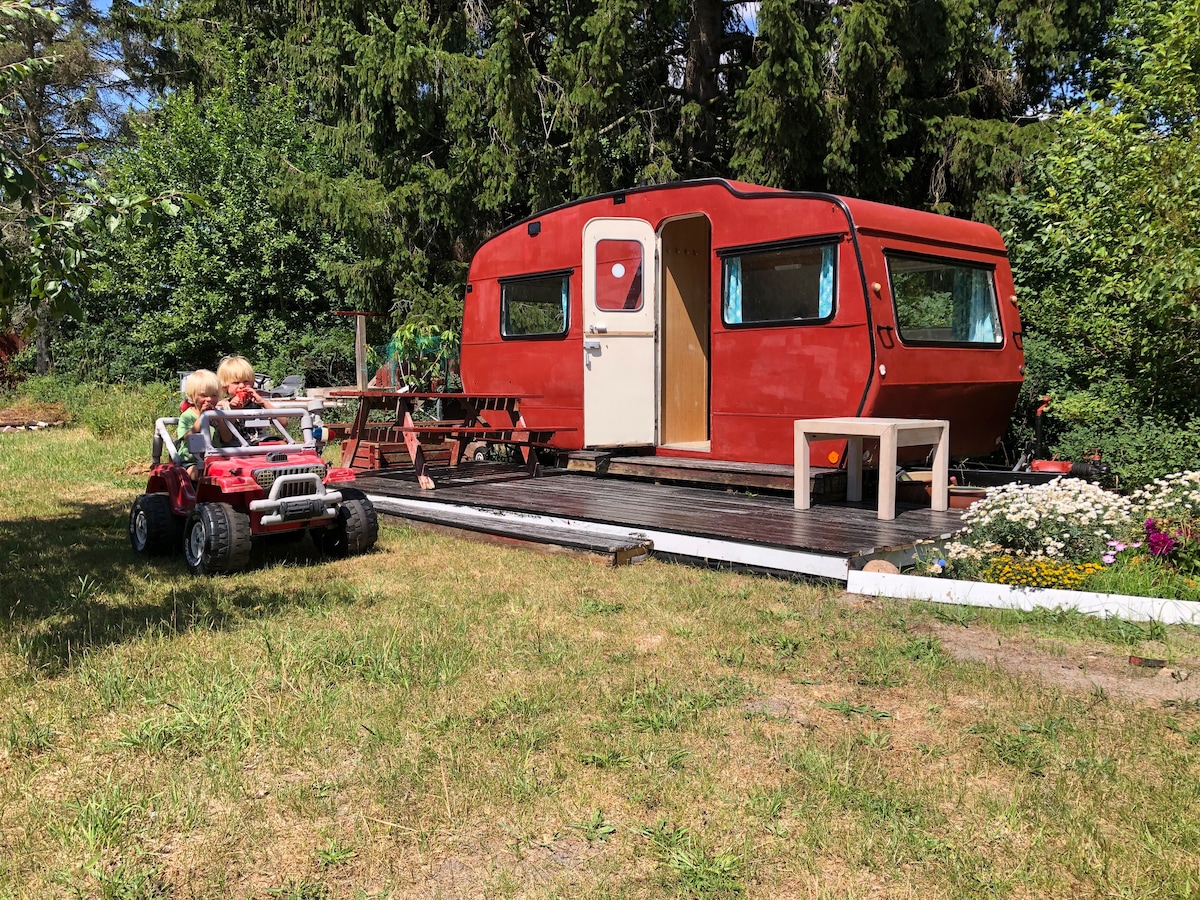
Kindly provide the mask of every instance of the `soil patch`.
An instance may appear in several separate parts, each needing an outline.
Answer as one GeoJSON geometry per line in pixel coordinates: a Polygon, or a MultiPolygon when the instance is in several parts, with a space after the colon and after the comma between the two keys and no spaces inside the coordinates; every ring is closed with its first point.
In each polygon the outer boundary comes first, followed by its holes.
{"type": "Polygon", "coordinates": [[[1079,647],[1026,635],[1010,635],[975,626],[938,625],[930,629],[946,652],[958,660],[984,663],[1011,674],[1025,675],[1070,691],[1092,692],[1101,691],[1110,696],[1155,706],[1200,702],[1200,657],[1176,657],[1163,660],[1141,657],[1141,665],[1132,663],[1130,655],[1113,647],[1079,647]]]}
{"type": "Polygon", "coordinates": [[[21,400],[11,405],[0,408],[0,428],[6,427],[19,428],[57,426],[65,424],[68,418],[66,411],[61,405],[52,403],[42,404],[21,400]]]}

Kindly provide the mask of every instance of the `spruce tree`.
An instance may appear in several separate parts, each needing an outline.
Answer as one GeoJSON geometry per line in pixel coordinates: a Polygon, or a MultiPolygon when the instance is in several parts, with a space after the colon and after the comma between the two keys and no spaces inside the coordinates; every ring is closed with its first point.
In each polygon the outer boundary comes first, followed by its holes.
{"type": "Polygon", "coordinates": [[[823,52],[816,35],[822,21],[820,11],[810,4],[798,5],[788,0],[765,0],[759,5],[753,67],[749,71],[745,86],[737,98],[737,116],[734,126],[735,151],[729,163],[733,171],[747,181],[792,189],[824,189],[824,165],[829,136],[822,103],[823,85],[821,67],[823,52]]]}

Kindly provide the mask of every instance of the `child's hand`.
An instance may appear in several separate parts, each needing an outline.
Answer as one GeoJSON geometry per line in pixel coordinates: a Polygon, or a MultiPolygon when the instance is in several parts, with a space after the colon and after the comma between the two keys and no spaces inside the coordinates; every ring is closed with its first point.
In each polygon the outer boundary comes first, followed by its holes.
{"type": "Polygon", "coordinates": [[[231,408],[239,409],[245,407],[247,403],[252,401],[261,403],[261,399],[253,388],[248,386],[242,385],[232,392],[230,399],[230,404],[231,408]]]}

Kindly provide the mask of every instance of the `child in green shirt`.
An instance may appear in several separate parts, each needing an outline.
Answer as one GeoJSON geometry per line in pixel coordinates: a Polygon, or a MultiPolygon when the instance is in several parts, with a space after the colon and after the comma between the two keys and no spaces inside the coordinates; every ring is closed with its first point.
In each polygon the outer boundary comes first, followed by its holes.
{"type": "Polygon", "coordinates": [[[187,436],[200,431],[200,418],[203,413],[216,409],[220,399],[220,385],[216,373],[205,369],[193,371],[184,381],[183,386],[184,392],[190,404],[180,415],[176,429],[176,437],[178,444],[178,462],[187,468],[188,476],[194,480],[198,478],[200,467],[199,462],[187,446],[187,436]]]}

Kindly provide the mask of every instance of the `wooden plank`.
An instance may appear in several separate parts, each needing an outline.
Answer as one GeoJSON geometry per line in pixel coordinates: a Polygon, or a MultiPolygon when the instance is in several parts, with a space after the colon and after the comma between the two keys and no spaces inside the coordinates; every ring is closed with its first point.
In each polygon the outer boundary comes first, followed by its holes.
{"type": "Polygon", "coordinates": [[[647,560],[652,550],[652,542],[645,540],[620,540],[607,535],[582,532],[569,532],[530,523],[480,523],[443,513],[424,516],[412,514],[402,516],[381,512],[384,518],[404,522],[413,526],[461,537],[510,546],[519,546],[549,552],[567,552],[597,558],[610,566],[632,565],[647,560]]]}
{"type": "Polygon", "coordinates": [[[411,425],[394,426],[390,429],[398,433],[436,436],[443,435],[470,435],[496,442],[510,442],[514,443],[529,442],[524,439],[514,438],[514,432],[522,432],[536,437],[535,443],[546,443],[556,432],[574,431],[574,428],[511,427],[440,425],[430,425],[420,422],[415,422],[411,425]]]}
{"type": "MultiPolygon", "coordinates": [[[[704,484],[773,490],[791,493],[794,489],[793,467],[782,465],[740,463],[687,458],[651,456],[615,456],[609,463],[607,472],[612,475],[689,482],[704,484]]],[[[810,486],[813,497],[829,499],[844,499],[846,487],[845,473],[837,469],[813,469],[810,486]]]]}
{"type": "Polygon", "coordinates": [[[597,474],[603,474],[607,472],[609,463],[613,455],[611,451],[579,450],[567,453],[567,470],[597,474]]]}
{"type": "MultiPolygon", "coordinates": [[[[693,469],[699,471],[761,473],[792,476],[794,466],[782,464],[750,463],[694,457],[659,456],[653,455],[631,455],[614,457],[615,460],[630,464],[647,463],[666,468],[693,469]]],[[[814,470],[829,471],[835,470],[818,469],[814,466],[814,470]]]]}
{"type": "Polygon", "coordinates": [[[677,480],[734,487],[748,487],[786,491],[792,491],[793,479],[790,473],[784,476],[767,473],[746,473],[726,471],[704,471],[676,465],[658,465],[655,457],[646,457],[644,461],[638,458],[615,458],[609,462],[607,475],[646,478],[658,480],[677,480]]]}

